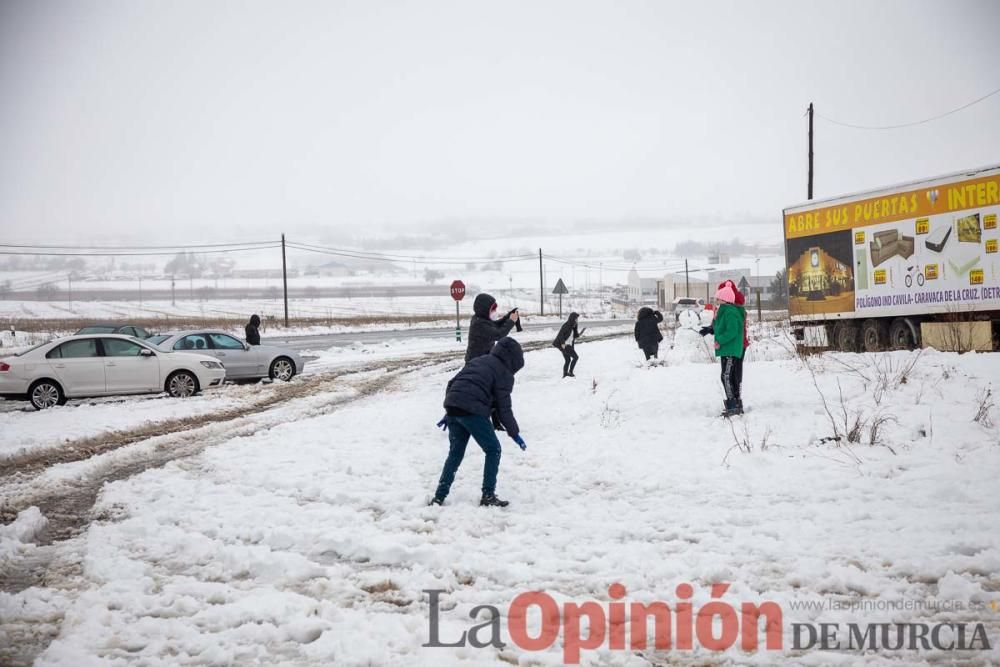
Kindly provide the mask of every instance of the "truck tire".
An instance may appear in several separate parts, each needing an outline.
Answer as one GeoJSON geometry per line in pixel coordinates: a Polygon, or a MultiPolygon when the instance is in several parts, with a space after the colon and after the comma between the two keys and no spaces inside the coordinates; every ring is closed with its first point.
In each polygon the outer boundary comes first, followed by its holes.
{"type": "Polygon", "coordinates": [[[868,319],[863,322],[861,329],[861,335],[862,345],[865,352],[876,352],[889,349],[889,333],[887,323],[882,319],[868,319]]]}
{"type": "Polygon", "coordinates": [[[857,326],[853,322],[842,321],[835,324],[833,331],[833,343],[836,350],[847,352],[858,352],[858,347],[859,339],[857,326]]]}
{"type": "Polygon", "coordinates": [[[892,349],[899,350],[912,350],[916,348],[918,343],[914,336],[914,328],[911,327],[911,323],[905,318],[900,317],[893,320],[889,328],[889,341],[892,349]]]}

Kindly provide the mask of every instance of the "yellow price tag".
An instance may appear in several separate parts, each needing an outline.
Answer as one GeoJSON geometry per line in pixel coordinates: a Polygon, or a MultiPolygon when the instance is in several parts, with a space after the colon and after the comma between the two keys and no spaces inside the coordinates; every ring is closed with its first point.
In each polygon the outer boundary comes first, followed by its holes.
{"type": "Polygon", "coordinates": [[[877,269],[874,273],[874,283],[877,285],[884,285],[886,282],[886,269],[877,269]]]}
{"type": "Polygon", "coordinates": [[[985,242],[985,253],[998,253],[998,239],[987,239],[985,242]]]}
{"type": "Polygon", "coordinates": [[[984,273],[983,269],[975,269],[970,272],[970,285],[982,285],[984,281],[984,273]]]}
{"type": "Polygon", "coordinates": [[[994,229],[997,227],[997,214],[988,214],[984,216],[983,221],[985,230],[994,229]]]}
{"type": "Polygon", "coordinates": [[[938,264],[929,264],[924,267],[924,274],[926,280],[934,280],[938,278],[938,264]]]}
{"type": "Polygon", "coordinates": [[[917,235],[929,234],[929,218],[921,218],[916,220],[915,227],[915,231],[917,235]]]}
{"type": "Polygon", "coordinates": [[[857,231],[854,235],[855,245],[864,245],[865,241],[865,231],[857,231]]]}

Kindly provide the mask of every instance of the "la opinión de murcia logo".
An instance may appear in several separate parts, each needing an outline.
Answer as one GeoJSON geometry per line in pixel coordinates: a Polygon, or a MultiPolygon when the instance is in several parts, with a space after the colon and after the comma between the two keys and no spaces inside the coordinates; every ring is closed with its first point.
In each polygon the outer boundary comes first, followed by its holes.
{"type": "MultiPolygon", "coordinates": [[[[430,609],[427,648],[463,647],[504,649],[507,645],[502,639],[506,619],[506,635],[515,646],[526,651],[546,651],[561,637],[564,664],[579,664],[582,650],[600,649],[642,651],[650,649],[684,651],[699,649],[721,652],[738,645],[745,652],[785,650],[783,608],[774,601],[731,603],[722,599],[731,584],[719,583],[711,585],[710,601],[696,608],[692,601],[694,586],[684,582],[675,587],[676,601],[671,605],[666,602],[625,602],[626,587],[616,582],[608,588],[609,601],[558,602],[545,591],[522,592],[511,601],[505,615],[495,605],[477,605],[467,615],[474,624],[456,636],[442,637],[440,624],[442,589],[426,589],[430,609]],[[529,631],[529,613],[538,621],[529,631]]],[[[991,650],[984,624],[942,623],[844,623],[791,623],[793,651],[991,650]]]]}

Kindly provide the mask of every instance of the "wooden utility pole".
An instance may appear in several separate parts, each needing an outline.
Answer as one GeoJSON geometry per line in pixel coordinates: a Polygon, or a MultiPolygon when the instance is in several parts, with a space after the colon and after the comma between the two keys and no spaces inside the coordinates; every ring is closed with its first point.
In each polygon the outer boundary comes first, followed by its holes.
{"type": "Polygon", "coordinates": [[[287,275],[286,256],[285,237],[282,233],[281,238],[282,264],[283,282],[284,310],[284,325],[287,330],[289,325],[288,304],[287,275]]]}
{"type": "Polygon", "coordinates": [[[685,258],[685,272],[686,288],[686,292],[685,296],[690,298],[690,284],[688,264],[688,260],[685,258]]]}
{"type": "Polygon", "coordinates": [[[814,110],[813,105],[811,102],[808,108],[808,176],[807,197],[808,201],[813,199],[814,162],[813,139],[813,122],[814,110]]]}
{"type": "Polygon", "coordinates": [[[543,250],[539,249],[539,265],[540,287],[540,315],[544,315],[544,301],[545,297],[544,290],[544,283],[543,266],[542,251],[543,250]]]}

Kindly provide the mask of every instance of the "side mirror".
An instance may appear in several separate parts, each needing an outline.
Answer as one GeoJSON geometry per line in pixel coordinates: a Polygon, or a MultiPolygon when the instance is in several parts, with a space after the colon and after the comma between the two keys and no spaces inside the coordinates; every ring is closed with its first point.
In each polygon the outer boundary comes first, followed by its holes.
{"type": "Polygon", "coordinates": [[[155,353],[151,350],[147,348],[143,348],[140,352],[140,356],[145,357],[151,357],[155,356],[155,353]]]}

